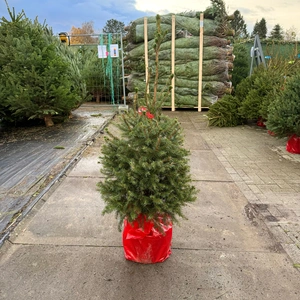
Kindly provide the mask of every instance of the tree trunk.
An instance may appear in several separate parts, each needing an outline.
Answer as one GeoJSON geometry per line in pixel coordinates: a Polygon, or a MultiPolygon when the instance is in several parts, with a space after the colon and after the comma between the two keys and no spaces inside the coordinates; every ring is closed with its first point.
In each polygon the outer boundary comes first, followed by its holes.
{"type": "Polygon", "coordinates": [[[100,103],[100,98],[101,94],[98,92],[94,92],[94,94],[93,95],[96,101],[96,103],[100,103]]]}
{"type": "Polygon", "coordinates": [[[52,118],[52,115],[50,114],[46,115],[44,115],[44,120],[46,127],[50,127],[54,125],[52,118]]]}

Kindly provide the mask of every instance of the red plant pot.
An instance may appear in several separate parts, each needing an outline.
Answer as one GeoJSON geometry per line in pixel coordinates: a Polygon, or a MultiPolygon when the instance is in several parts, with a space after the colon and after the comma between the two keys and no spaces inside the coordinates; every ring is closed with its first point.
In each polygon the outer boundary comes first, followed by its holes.
{"type": "Polygon", "coordinates": [[[273,136],[277,135],[273,132],[269,130],[268,129],[267,133],[272,136],[273,136]]]}
{"type": "Polygon", "coordinates": [[[286,146],[286,150],[291,153],[298,154],[300,154],[300,137],[295,134],[288,139],[286,146]]]}
{"type": "Polygon", "coordinates": [[[264,127],[266,127],[265,123],[262,117],[259,117],[257,121],[257,126],[264,127]]]}
{"type": "Polygon", "coordinates": [[[139,227],[141,222],[137,220],[131,224],[126,220],[124,221],[123,238],[123,242],[124,254],[126,259],[132,261],[145,264],[149,264],[161,262],[165,261],[171,254],[172,226],[171,222],[167,225],[161,223],[162,229],[163,227],[163,232],[161,232],[155,228],[153,222],[149,221],[144,221],[144,228],[139,227]]]}

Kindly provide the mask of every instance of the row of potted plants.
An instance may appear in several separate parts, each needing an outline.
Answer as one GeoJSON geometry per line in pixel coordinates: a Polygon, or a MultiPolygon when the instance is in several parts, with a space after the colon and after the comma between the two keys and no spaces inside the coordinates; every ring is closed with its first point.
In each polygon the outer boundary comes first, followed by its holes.
{"type": "Polygon", "coordinates": [[[238,84],[233,95],[227,95],[210,107],[208,114],[209,122],[210,126],[235,126],[244,124],[250,120],[257,120],[257,126],[265,126],[270,134],[279,138],[288,137],[286,148],[290,153],[300,153],[299,137],[300,131],[300,60],[289,61],[285,60],[273,59],[265,69],[262,65],[255,69],[252,75],[247,77],[238,84]]]}

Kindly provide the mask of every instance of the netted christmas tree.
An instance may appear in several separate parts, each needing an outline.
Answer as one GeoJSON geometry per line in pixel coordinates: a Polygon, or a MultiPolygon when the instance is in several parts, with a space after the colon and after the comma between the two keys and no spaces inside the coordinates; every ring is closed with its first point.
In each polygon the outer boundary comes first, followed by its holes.
{"type": "Polygon", "coordinates": [[[179,217],[184,217],[182,207],[196,199],[196,190],[192,183],[188,158],[189,152],[183,146],[182,128],[177,120],[162,114],[161,107],[165,97],[165,93],[156,91],[159,76],[158,69],[159,60],[158,56],[161,42],[165,36],[160,27],[160,17],[157,15],[157,31],[155,37],[156,42],[154,46],[156,55],[155,61],[157,66],[155,76],[154,89],[148,92],[146,87],[144,99],[136,99],[136,109],[131,109],[128,113],[122,114],[116,124],[119,130],[119,136],[107,131],[106,141],[102,147],[102,153],[101,162],[103,166],[102,171],[106,179],[98,184],[99,190],[106,205],[103,213],[116,212],[119,222],[120,230],[124,219],[132,222],[142,215],[139,220],[152,221],[156,227],[160,228],[162,224],[170,222],[177,222],[179,217]]]}

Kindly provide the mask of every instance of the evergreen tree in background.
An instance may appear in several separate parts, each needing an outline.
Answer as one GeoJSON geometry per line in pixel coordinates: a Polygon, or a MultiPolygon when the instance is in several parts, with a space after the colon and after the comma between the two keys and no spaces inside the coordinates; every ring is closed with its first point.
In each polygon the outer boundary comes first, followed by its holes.
{"type": "Polygon", "coordinates": [[[232,73],[232,84],[235,89],[239,83],[249,75],[249,55],[248,50],[244,44],[242,43],[234,43],[233,45],[234,49],[234,53],[235,57],[234,62],[234,67],[232,73]]]}
{"type": "Polygon", "coordinates": [[[229,16],[226,9],[224,0],[211,0],[211,6],[208,7],[204,12],[204,18],[214,20],[215,23],[219,28],[220,33],[224,34],[226,32],[232,32],[234,31],[229,20],[232,20],[233,16],[229,16]]]}
{"type": "Polygon", "coordinates": [[[103,32],[106,33],[120,33],[124,34],[125,32],[125,24],[122,22],[118,21],[114,19],[111,19],[107,21],[105,27],[103,28],[103,32]]]}
{"type": "Polygon", "coordinates": [[[210,107],[208,112],[207,115],[209,123],[209,126],[224,127],[233,127],[239,125],[243,123],[243,120],[238,111],[239,106],[240,104],[240,100],[232,95],[225,94],[220,100],[219,100],[211,106],[210,107]]]}
{"type": "Polygon", "coordinates": [[[267,26],[266,21],[263,17],[259,23],[260,27],[260,31],[259,35],[260,34],[262,38],[266,38],[267,36],[267,26]]]}
{"type": "Polygon", "coordinates": [[[283,40],[283,30],[279,24],[276,24],[272,30],[270,35],[270,39],[275,40],[283,40]]]}
{"type": "Polygon", "coordinates": [[[253,31],[251,35],[253,37],[257,34],[259,35],[260,39],[265,39],[267,35],[267,29],[266,20],[263,18],[262,18],[259,23],[258,21],[255,23],[253,31]]]}
{"type": "Polygon", "coordinates": [[[287,79],[287,81],[283,91],[277,95],[276,99],[271,103],[269,107],[269,111],[267,123],[267,128],[271,131],[276,134],[277,137],[286,137],[295,134],[300,137],[300,73],[299,73],[287,79]]]}
{"type": "Polygon", "coordinates": [[[248,37],[249,35],[247,31],[247,26],[239,10],[236,10],[234,13],[234,19],[230,22],[232,27],[235,31],[235,39],[243,39],[248,37]]]}
{"type": "Polygon", "coordinates": [[[64,47],[57,38],[53,36],[52,31],[45,25],[41,25],[36,18],[33,22],[26,17],[24,11],[16,15],[14,9],[11,11],[8,6],[8,10],[11,18],[10,22],[2,16],[0,30],[0,87],[1,109],[4,120],[14,122],[22,121],[30,119],[44,119],[46,126],[53,126],[52,116],[57,115],[67,116],[71,111],[75,107],[80,104],[80,97],[77,89],[71,79],[69,65],[65,57],[60,51],[60,47],[64,47]]]}
{"type": "Polygon", "coordinates": [[[217,18],[221,18],[227,16],[227,10],[226,12],[225,2],[222,0],[211,0],[211,10],[212,16],[213,16],[217,18]]]}

